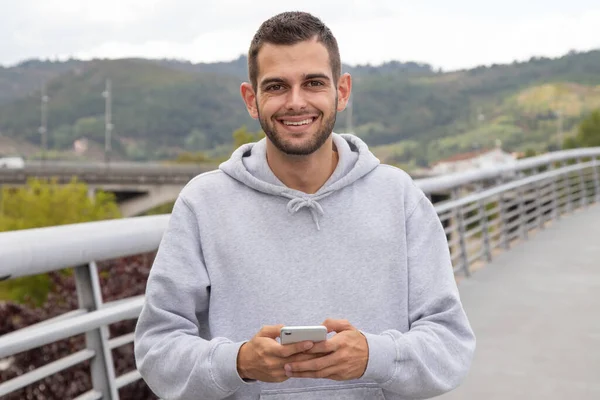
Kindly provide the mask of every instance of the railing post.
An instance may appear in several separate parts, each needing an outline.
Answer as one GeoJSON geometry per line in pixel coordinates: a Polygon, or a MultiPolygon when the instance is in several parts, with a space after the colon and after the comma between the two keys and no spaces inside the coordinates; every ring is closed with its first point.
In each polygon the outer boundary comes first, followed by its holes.
{"type": "Polygon", "coordinates": [[[503,193],[501,193],[498,198],[499,204],[499,209],[500,227],[501,233],[500,237],[503,245],[503,248],[507,250],[510,249],[510,241],[508,240],[508,236],[507,227],[508,221],[506,221],[506,211],[504,207],[505,198],[503,193]]]}
{"type": "Polygon", "coordinates": [[[560,178],[560,174],[559,174],[552,176],[552,219],[560,220],[560,210],[558,204],[558,183],[557,183],[560,178]]]}
{"type": "Polygon", "coordinates": [[[481,222],[480,220],[482,230],[484,251],[487,261],[490,262],[492,261],[492,255],[488,227],[488,222],[486,213],[485,206],[483,199],[478,199],[478,205],[479,211],[481,218],[481,222]]]}
{"type": "MultiPolygon", "coordinates": [[[[552,182],[551,181],[552,199],[552,210],[551,219],[556,219],[556,220],[560,219],[560,211],[558,208],[558,195],[557,182],[560,176],[561,175],[556,175],[551,178],[552,182]]],[[[554,170],[554,164],[550,162],[549,168],[550,170],[554,170]]]]}
{"type": "MultiPolygon", "coordinates": [[[[564,176],[564,180],[565,184],[564,183],[565,194],[567,198],[566,209],[567,213],[572,211],[572,199],[571,190],[572,188],[571,179],[568,172],[565,172],[564,176]]],[[[562,161],[562,167],[566,167],[566,162],[562,161]]]]}
{"type": "Polygon", "coordinates": [[[600,203],[600,174],[598,170],[600,169],[600,162],[599,164],[600,157],[597,157],[593,158],[593,174],[594,178],[595,194],[595,199],[596,203],[600,203]]]}
{"type": "MultiPolygon", "coordinates": [[[[580,198],[580,206],[584,209],[587,205],[587,194],[583,169],[578,169],[578,173],[580,180],[580,193],[581,191],[580,198]]],[[[577,157],[577,163],[580,164],[582,163],[581,157],[577,157]]]]}
{"type": "MultiPolygon", "coordinates": [[[[463,264],[463,271],[466,277],[470,277],[470,271],[468,261],[468,257],[465,239],[465,235],[464,216],[461,205],[453,209],[454,218],[457,222],[458,228],[457,230],[459,235],[459,243],[461,251],[461,257],[463,264]]],[[[452,192],[452,198],[456,200],[459,196],[458,189],[454,188],[452,192]]]]}
{"type": "Polygon", "coordinates": [[[541,182],[536,182],[535,185],[536,201],[535,199],[536,207],[536,213],[538,220],[538,225],[541,230],[545,229],[544,228],[544,225],[543,204],[541,197],[541,189],[540,191],[541,182]]]}
{"type": "MultiPolygon", "coordinates": [[[[86,347],[95,351],[95,355],[91,362],[91,370],[92,382],[94,390],[101,392],[103,400],[118,400],[119,396],[116,384],[114,367],[111,350],[108,344],[109,334],[108,327],[104,326],[86,333],[86,347]]],[[[79,303],[79,307],[92,311],[98,310],[102,304],[102,298],[97,267],[95,262],[91,262],[87,265],[83,265],[75,267],[74,272],[77,292],[79,303]]]]}
{"type": "Polygon", "coordinates": [[[518,199],[517,201],[518,217],[520,233],[522,239],[527,241],[528,237],[527,218],[526,212],[525,201],[526,201],[525,196],[525,190],[521,185],[516,191],[518,199]]]}

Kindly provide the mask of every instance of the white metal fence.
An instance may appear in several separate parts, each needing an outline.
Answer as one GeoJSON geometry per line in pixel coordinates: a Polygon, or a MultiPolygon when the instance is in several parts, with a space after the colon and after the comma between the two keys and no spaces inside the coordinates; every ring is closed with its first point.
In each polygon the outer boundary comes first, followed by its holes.
{"type": "MultiPolygon", "coordinates": [[[[8,381],[0,383],[0,397],[90,359],[93,389],[80,395],[77,399],[119,399],[119,389],[139,379],[141,375],[135,370],[116,377],[111,350],[133,342],[133,333],[109,339],[108,326],[119,321],[136,319],[143,304],[143,296],[105,303],[102,299],[96,262],[149,252],[157,249],[168,220],[168,214],[0,233],[0,280],[50,272],[73,266],[79,304],[78,309],[60,316],[0,337],[0,359],[80,334],[86,334],[86,348],[8,381]]],[[[600,148],[570,150],[518,161],[515,165],[497,169],[481,170],[416,181],[418,185],[428,196],[447,195],[449,199],[436,203],[435,207],[444,226],[456,273],[468,276],[475,267],[491,260],[497,251],[509,249],[515,241],[524,240],[535,230],[543,229],[547,223],[575,210],[600,201],[600,148]]]]}

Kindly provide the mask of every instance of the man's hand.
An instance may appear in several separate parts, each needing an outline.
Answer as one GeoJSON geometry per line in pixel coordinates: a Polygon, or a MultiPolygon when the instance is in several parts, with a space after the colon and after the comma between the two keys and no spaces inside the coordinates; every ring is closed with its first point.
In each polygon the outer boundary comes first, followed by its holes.
{"type": "Polygon", "coordinates": [[[336,331],[336,335],[329,339],[315,344],[307,353],[321,356],[311,360],[290,362],[285,365],[285,370],[288,377],[301,378],[325,378],[335,380],[350,380],[360,378],[366,370],[369,353],[366,337],[345,320],[338,320],[328,319],[323,323],[329,332],[336,331]]]}
{"type": "Polygon", "coordinates": [[[264,326],[252,339],[241,346],[237,358],[237,367],[240,377],[244,379],[250,379],[268,382],[282,382],[288,379],[283,366],[287,363],[309,360],[321,356],[318,354],[307,354],[305,352],[313,347],[313,342],[302,342],[285,345],[282,345],[275,340],[280,334],[280,329],[285,325],[279,325],[275,326],[264,326]]]}

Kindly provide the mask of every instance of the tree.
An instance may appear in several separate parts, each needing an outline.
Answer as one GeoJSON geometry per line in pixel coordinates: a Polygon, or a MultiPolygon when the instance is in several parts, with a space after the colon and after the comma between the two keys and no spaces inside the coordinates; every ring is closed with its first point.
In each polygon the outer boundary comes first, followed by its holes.
{"type": "Polygon", "coordinates": [[[565,150],[572,149],[579,147],[579,145],[577,139],[574,137],[568,137],[564,140],[563,145],[563,147],[561,147],[565,150]]]}
{"type": "Polygon", "coordinates": [[[3,187],[0,196],[0,232],[76,223],[116,218],[121,216],[113,194],[101,191],[97,191],[91,195],[86,184],[79,182],[74,179],[66,185],[59,185],[56,180],[29,179],[26,186],[15,188],[3,187]]]}
{"type": "Polygon", "coordinates": [[[184,140],[184,143],[187,149],[193,151],[205,150],[210,148],[210,141],[204,133],[198,129],[194,128],[188,135],[184,140]]]}
{"type": "Polygon", "coordinates": [[[520,159],[525,158],[535,157],[537,154],[535,150],[531,148],[527,148],[524,153],[522,157],[519,157],[520,159]]]}
{"type": "Polygon", "coordinates": [[[105,131],[105,126],[103,118],[99,117],[83,117],[78,119],[73,126],[73,131],[77,137],[86,137],[97,141],[101,143],[104,139],[105,131]]]}
{"type": "Polygon", "coordinates": [[[179,164],[193,164],[210,163],[212,160],[203,152],[183,152],[178,154],[175,160],[169,162],[179,164]]]}
{"type": "Polygon", "coordinates": [[[235,149],[239,148],[240,146],[244,144],[258,141],[265,137],[265,133],[261,130],[255,133],[248,131],[246,125],[244,125],[233,132],[234,146],[235,149]]]}
{"type": "MultiPolygon", "coordinates": [[[[30,179],[26,186],[17,188],[3,187],[0,193],[0,232],[27,229],[117,218],[121,216],[113,194],[98,191],[91,197],[86,184],[73,180],[67,185],[58,185],[55,180],[47,181],[36,179],[30,179]]],[[[44,301],[51,288],[50,279],[48,275],[37,275],[0,282],[0,299],[39,304],[44,301]]]]}
{"type": "Polygon", "coordinates": [[[53,130],[49,136],[49,138],[52,142],[52,148],[57,149],[66,149],[71,147],[73,143],[74,139],[75,133],[72,126],[65,124],[53,130]]]}
{"type": "Polygon", "coordinates": [[[579,126],[578,133],[576,139],[580,147],[595,147],[600,146],[600,109],[599,109],[592,112],[588,117],[583,120],[579,126]]]}

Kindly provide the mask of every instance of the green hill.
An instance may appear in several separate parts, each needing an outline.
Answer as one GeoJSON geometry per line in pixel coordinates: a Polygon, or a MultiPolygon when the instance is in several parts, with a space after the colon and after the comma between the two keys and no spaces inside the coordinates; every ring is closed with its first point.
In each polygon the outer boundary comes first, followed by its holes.
{"type": "MultiPolygon", "coordinates": [[[[507,150],[545,150],[559,147],[561,127],[565,137],[571,134],[579,122],[590,110],[600,107],[600,50],[583,53],[572,52],[558,59],[534,58],[526,62],[477,68],[446,73],[436,72],[426,64],[393,62],[378,66],[343,66],[354,76],[352,129],[372,146],[384,161],[422,166],[451,154],[491,145],[500,139],[507,150]]],[[[195,64],[169,60],[119,60],[71,61],[67,63],[27,62],[31,70],[29,87],[22,65],[9,69],[0,69],[0,88],[21,69],[20,90],[13,90],[0,105],[0,133],[6,137],[39,144],[40,94],[37,85],[41,75],[51,77],[46,88],[50,98],[48,120],[50,147],[57,150],[69,149],[74,139],[83,137],[102,144],[104,133],[104,99],[102,95],[106,79],[110,77],[113,87],[114,148],[125,158],[142,160],[170,157],[182,150],[207,150],[231,145],[233,131],[244,124],[251,130],[259,129],[258,124],[248,116],[239,95],[239,85],[245,78],[246,58],[242,57],[229,63],[195,64]]],[[[338,115],[336,131],[347,131],[347,111],[338,115]]]]}
{"type": "MultiPolygon", "coordinates": [[[[169,148],[181,148],[192,142],[200,147],[209,148],[231,140],[231,132],[249,120],[238,92],[238,80],[226,75],[187,72],[169,68],[144,60],[118,60],[114,61],[93,61],[71,70],[48,82],[47,91],[50,98],[48,105],[49,146],[58,149],[67,148],[77,138],[84,137],[103,144],[105,99],[102,95],[107,77],[111,79],[113,90],[113,117],[116,150],[138,159],[163,157],[169,153],[169,148]]],[[[17,137],[39,144],[40,98],[39,91],[0,107],[0,129],[4,135],[17,137]]]]}
{"type": "Polygon", "coordinates": [[[43,82],[53,79],[65,72],[74,68],[83,63],[82,61],[72,60],[64,62],[54,62],[46,61],[31,60],[20,63],[17,67],[8,68],[0,66],[0,104],[7,103],[15,99],[26,95],[35,91],[39,90],[43,82]]]}

